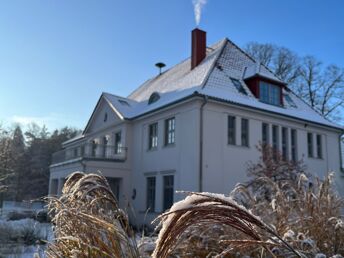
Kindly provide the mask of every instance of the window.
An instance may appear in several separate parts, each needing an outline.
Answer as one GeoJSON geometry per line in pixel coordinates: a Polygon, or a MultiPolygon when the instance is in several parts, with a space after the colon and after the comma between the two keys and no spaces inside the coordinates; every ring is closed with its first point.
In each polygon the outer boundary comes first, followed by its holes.
{"type": "Polygon", "coordinates": [[[281,95],[281,89],[279,86],[271,84],[264,82],[260,82],[260,99],[261,101],[269,104],[278,105],[278,106],[281,105],[280,97],[281,95]]]}
{"type": "Polygon", "coordinates": [[[107,150],[109,141],[109,136],[104,136],[103,139],[103,157],[106,157],[107,154],[107,150]]]}
{"type": "Polygon", "coordinates": [[[285,99],[291,107],[296,107],[294,108],[298,107],[296,105],[290,96],[286,94],[284,94],[285,99]]]}
{"type": "Polygon", "coordinates": [[[104,115],[104,122],[106,122],[108,118],[108,114],[106,112],[104,115]]]}
{"type": "Polygon", "coordinates": [[[73,157],[78,157],[78,148],[74,148],[73,151],[73,157]]]}
{"type": "Polygon", "coordinates": [[[50,195],[57,195],[58,193],[58,179],[53,179],[51,180],[50,189],[50,195]]]}
{"type": "Polygon", "coordinates": [[[311,133],[307,133],[307,137],[308,153],[308,157],[313,157],[313,134],[311,133]]]}
{"type": "Polygon", "coordinates": [[[160,97],[159,93],[155,92],[153,92],[150,97],[148,101],[148,104],[151,104],[159,100],[160,98],[160,97]]]}
{"type": "Polygon", "coordinates": [[[168,175],[170,176],[164,176],[163,179],[163,209],[165,210],[169,209],[172,205],[173,204],[174,186],[174,176],[172,175],[168,175]]]}
{"type": "Polygon", "coordinates": [[[289,159],[288,158],[288,129],[284,127],[282,127],[282,158],[285,160],[289,159]]]}
{"type": "Polygon", "coordinates": [[[85,153],[85,146],[81,146],[80,149],[80,156],[83,157],[85,153]]]}
{"type": "Polygon", "coordinates": [[[166,120],[165,121],[165,145],[170,145],[175,143],[175,119],[174,117],[166,120]]]}
{"type": "Polygon", "coordinates": [[[267,123],[263,123],[262,126],[262,144],[265,145],[269,144],[269,125],[267,123]]]}
{"type": "Polygon", "coordinates": [[[91,152],[93,158],[94,156],[95,158],[97,149],[97,144],[95,140],[93,140],[92,143],[92,154],[91,152]]]}
{"type": "Polygon", "coordinates": [[[297,160],[297,133],[295,129],[291,129],[291,157],[292,161],[296,162],[297,160]]]}
{"type": "Polygon", "coordinates": [[[235,131],[236,126],[235,123],[236,125],[236,120],[234,116],[228,116],[228,144],[230,144],[235,145],[236,143],[236,129],[235,131]]]}
{"type": "Polygon", "coordinates": [[[120,185],[121,179],[119,178],[106,177],[107,180],[109,185],[112,192],[115,196],[117,200],[118,201],[119,201],[120,195],[120,185]]]}
{"type": "Polygon", "coordinates": [[[321,158],[320,159],[323,157],[322,150],[322,136],[318,134],[316,136],[317,153],[317,158],[321,158]]]}
{"type": "Polygon", "coordinates": [[[122,152],[122,147],[121,136],[121,132],[117,132],[116,134],[115,132],[115,154],[121,154],[122,152]]]}
{"type": "Polygon", "coordinates": [[[276,160],[277,158],[278,149],[279,145],[278,140],[279,142],[279,135],[278,131],[279,127],[275,125],[273,125],[272,128],[272,139],[273,155],[273,159],[276,160]]]}
{"type": "Polygon", "coordinates": [[[150,211],[150,212],[154,212],[155,210],[155,200],[156,182],[156,178],[154,177],[147,177],[146,184],[147,182],[147,198],[146,209],[150,211]]]}
{"type": "Polygon", "coordinates": [[[149,125],[149,149],[157,148],[158,140],[158,123],[154,123],[154,124],[149,125]]]}
{"type": "Polygon", "coordinates": [[[231,79],[231,80],[233,84],[239,92],[245,95],[247,95],[247,93],[244,88],[240,81],[236,79],[232,78],[231,79]]]}
{"type": "Polygon", "coordinates": [[[249,123],[248,119],[246,119],[242,118],[241,121],[241,145],[244,146],[248,147],[249,145],[249,123]]]}

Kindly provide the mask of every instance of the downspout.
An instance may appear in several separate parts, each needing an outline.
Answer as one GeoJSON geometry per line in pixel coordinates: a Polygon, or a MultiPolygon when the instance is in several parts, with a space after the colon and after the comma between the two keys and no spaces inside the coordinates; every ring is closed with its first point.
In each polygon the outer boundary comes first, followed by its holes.
{"type": "MultiPolygon", "coordinates": [[[[339,156],[340,160],[340,172],[344,173],[344,168],[342,152],[343,151],[342,148],[342,138],[344,137],[344,133],[343,133],[339,135],[339,154],[340,158],[339,156]]],[[[341,175],[344,176],[344,174],[341,175]]]]}
{"type": "Polygon", "coordinates": [[[202,106],[201,104],[200,111],[200,137],[199,141],[200,143],[199,156],[200,154],[199,163],[199,192],[202,192],[203,190],[202,184],[203,182],[203,119],[203,110],[208,101],[208,97],[206,96],[204,96],[202,106]]]}

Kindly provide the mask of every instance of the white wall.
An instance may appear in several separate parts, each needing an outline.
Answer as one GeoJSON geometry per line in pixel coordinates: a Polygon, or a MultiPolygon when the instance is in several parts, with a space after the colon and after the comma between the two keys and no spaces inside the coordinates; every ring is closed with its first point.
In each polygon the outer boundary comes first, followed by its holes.
{"type": "MultiPolygon", "coordinates": [[[[122,178],[120,203],[122,207],[127,209],[134,224],[149,224],[151,220],[163,211],[163,175],[174,175],[174,190],[199,191],[200,108],[203,100],[198,99],[186,102],[137,119],[133,121],[124,121],[113,118],[108,113],[109,124],[103,125],[103,114],[108,107],[107,105],[100,106],[99,113],[85,138],[85,142],[122,129],[123,145],[128,147],[127,160],[123,162],[87,161],[84,168],[80,162],[76,162],[51,168],[51,180],[55,178],[62,178],[75,171],[84,169],[88,173],[100,170],[104,176],[122,178]],[[146,180],[148,176],[156,176],[155,212],[146,213],[146,180]],[[176,118],[175,142],[173,146],[164,147],[164,121],[172,117],[176,118]],[[158,123],[158,148],[154,150],[148,150],[148,125],[156,122],[158,123]],[[133,200],[134,190],[136,194],[133,200]],[[133,206],[128,208],[128,204],[133,206]],[[134,214],[130,213],[134,209],[134,214]]],[[[247,180],[246,172],[249,161],[257,162],[260,157],[256,147],[261,139],[261,130],[263,122],[270,124],[270,143],[271,139],[272,124],[279,126],[279,139],[281,148],[281,127],[287,127],[289,134],[289,156],[290,154],[290,129],[296,129],[298,142],[298,159],[303,158],[309,171],[323,178],[329,170],[336,172],[338,189],[344,196],[344,173],[339,171],[339,144],[338,139],[339,133],[323,127],[304,123],[296,120],[246,109],[231,105],[216,103],[210,101],[204,108],[203,179],[202,190],[212,192],[228,194],[238,182],[243,182],[247,180]],[[307,154],[307,132],[322,135],[324,159],[309,158],[307,154]],[[227,115],[235,115],[237,125],[236,146],[227,144],[227,115]],[[240,146],[241,118],[249,119],[249,147],[240,146]]],[[[174,202],[182,199],[185,195],[174,193],[174,202]]],[[[314,150],[316,150],[315,141],[314,137],[314,150]]]]}
{"type": "Polygon", "coordinates": [[[343,194],[343,184],[344,180],[340,180],[343,174],[340,170],[339,149],[338,142],[339,133],[323,127],[309,124],[305,127],[305,123],[283,117],[279,117],[272,115],[267,115],[249,110],[245,110],[229,105],[222,105],[211,102],[205,106],[204,121],[204,148],[203,157],[204,161],[203,166],[204,173],[203,190],[211,192],[229,193],[238,182],[243,182],[247,180],[246,174],[246,170],[248,166],[248,161],[257,162],[260,155],[256,148],[261,138],[262,133],[261,130],[263,122],[270,124],[270,140],[271,138],[271,126],[275,125],[279,126],[279,146],[281,150],[281,127],[288,127],[289,157],[291,152],[290,149],[291,144],[290,129],[297,129],[298,148],[297,151],[299,159],[303,158],[309,172],[310,172],[323,179],[330,170],[336,172],[338,189],[343,194]],[[316,152],[316,134],[322,135],[323,148],[322,149],[323,155],[322,159],[308,157],[307,146],[307,132],[313,133],[314,152],[316,152]],[[228,115],[232,115],[236,116],[237,133],[236,134],[236,146],[227,144],[227,119],[228,115]],[[240,134],[241,130],[240,118],[245,118],[249,119],[249,147],[240,146],[241,142],[240,134]]]}
{"type": "MultiPolygon", "coordinates": [[[[146,224],[159,213],[163,212],[163,175],[174,175],[174,186],[175,190],[198,191],[199,143],[199,102],[184,104],[172,109],[135,121],[133,128],[133,149],[135,158],[133,161],[133,189],[136,189],[136,197],[133,203],[136,214],[136,222],[139,224],[147,222],[146,224]],[[146,176],[156,176],[156,189],[155,212],[151,212],[146,215],[146,176]],[[164,146],[164,120],[174,116],[176,120],[175,139],[175,144],[172,146],[164,146]],[[158,148],[155,150],[148,150],[148,125],[158,121],[158,148]]],[[[184,194],[174,194],[174,201],[182,199],[184,194]]]]}

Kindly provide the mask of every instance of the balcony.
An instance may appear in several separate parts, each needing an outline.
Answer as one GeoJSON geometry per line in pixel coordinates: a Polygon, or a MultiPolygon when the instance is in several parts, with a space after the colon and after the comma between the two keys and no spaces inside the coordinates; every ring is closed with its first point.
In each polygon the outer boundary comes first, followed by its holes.
{"type": "Polygon", "coordinates": [[[51,165],[62,163],[69,161],[76,160],[98,160],[118,162],[122,162],[126,161],[128,148],[126,147],[110,145],[92,144],[85,144],[77,147],[64,149],[57,152],[53,153],[52,157],[52,161],[51,165]]]}

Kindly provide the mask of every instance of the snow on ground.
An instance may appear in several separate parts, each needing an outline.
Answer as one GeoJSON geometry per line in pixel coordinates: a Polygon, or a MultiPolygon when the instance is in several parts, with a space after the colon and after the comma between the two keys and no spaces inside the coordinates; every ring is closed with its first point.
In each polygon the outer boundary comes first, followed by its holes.
{"type": "Polygon", "coordinates": [[[43,242],[38,240],[48,241],[52,240],[53,234],[52,227],[50,223],[40,223],[32,219],[26,218],[19,220],[10,220],[0,219],[0,257],[13,258],[23,258],[34,257],[35,253],[39,255],[38,257],[43,257],[44,249],[46,245],[42,244],[43,242]]]}

